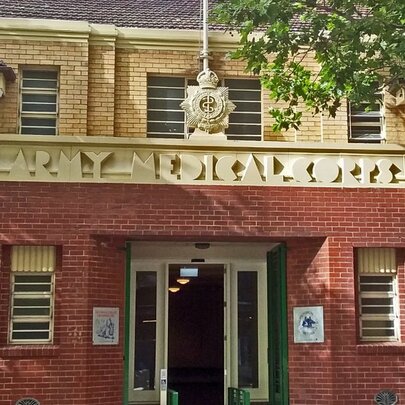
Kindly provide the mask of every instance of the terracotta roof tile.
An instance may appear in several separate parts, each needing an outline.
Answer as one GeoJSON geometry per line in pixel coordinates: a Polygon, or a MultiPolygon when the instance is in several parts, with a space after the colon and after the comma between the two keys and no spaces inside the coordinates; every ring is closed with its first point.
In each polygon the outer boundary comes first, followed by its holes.
{"type": "Polygon", "coordinates": [[[0,17],[15,18],[57,19],[87,21],[91,23],[113,24],[119,27],[154,28],[179,29],[200,29],[200,0],[35,0],[0,0],[0,17]]]}

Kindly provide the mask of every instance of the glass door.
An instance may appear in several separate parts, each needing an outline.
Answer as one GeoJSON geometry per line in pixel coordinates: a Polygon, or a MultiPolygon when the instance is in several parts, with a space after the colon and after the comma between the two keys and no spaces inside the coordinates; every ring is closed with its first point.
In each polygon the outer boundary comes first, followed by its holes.
{"type": "Polygon", "coordinates": [[[164,365],[164,335],[165,323],[164,310],[165,288],[165,267],[163,263],[138,262],[132,275],[131,302],[130,343],[129,354],[130,358],[129,367],[129,402],[138,403],[146,402],[159,403],[160,384],[160,370],[164,365]]]}
{"type": "Polygon", "coordinates": [[[267,402],[268,398],[267,340],[267,314],[266,267],[264,263],[239,262],[232,264],[231,273],[231,331],[230,335],[231,347],[231,387],[249,390],[251,400],[263,401],[267,402]]]}
{"type": "Polygon", "coordinates": [[[133,404],[159,404],[166,394],[163,390],[161,399],[160,370],[167,370],[167,388],[179,392],[179,402],[183,405],[197,405],[196,399],[191,397],[197,391],[211,405],[224,405],[227,401],[227,387],[248,389],[253,402],[269,402],[268,333],[275,330],[270,319],[268,323],[266,254],[269,245],[228,244],[215,246],[203,252],[206,260],[202,263],[191,263],[190,257],[201,257],[201,253],[180,243],[168,244],[162,247],[152,244],[137,245],[136,254],[131,263],[129,310],[128,364],[126,377],[128,381],[128,403],[133,404]]]}
{"type": "Polygon", "coordinates": [[[170,264],[168,282],[168,338],[167,342],[168,364],[168,388],[178,392],[179,400],[182,405],[224,405],[224,399],[224,264],[170,264]]]}

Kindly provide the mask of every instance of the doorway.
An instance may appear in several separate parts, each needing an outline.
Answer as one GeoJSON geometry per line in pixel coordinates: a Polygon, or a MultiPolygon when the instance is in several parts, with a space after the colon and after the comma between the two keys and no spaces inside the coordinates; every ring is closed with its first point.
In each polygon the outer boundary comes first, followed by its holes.
{"type": "Polygon", "coordinates": [[[169,264],[168,328],[168,388],[179,392],[179,401],[181,405],[224,405],[224,264],[200,264],[196,266],[176,264],[169,264]]]}
{"type": "Polygon", "coordinates": [[[165,404],[166,387],[179,391],[179,405],[223,405],[227,402],[226,387],[237,387],[248,390],[252,403],[284,405],[288,404],[288,367],[286,319],[285,249],[281,244],[261,243],[209,243],[205,250],[201,250],[194,243],[172,242],[134,242],[131,247],[127,270],[126,312],[127,318],[125,391],[128,399],[124,401],[124,405],[165,404]],[[182,284],[177,281],[181,273],[181,268],[198,269],[197,274],[183,276],[189,279],[188,283],[182,284]],[[167,372],[168,381],[162,384],[160,378],[162,370],[167,372]],[[175,284],[180,290],[174,294],[167,289],[175,284]],[[268,251],[272,252],[265,262],[268,251]]]}

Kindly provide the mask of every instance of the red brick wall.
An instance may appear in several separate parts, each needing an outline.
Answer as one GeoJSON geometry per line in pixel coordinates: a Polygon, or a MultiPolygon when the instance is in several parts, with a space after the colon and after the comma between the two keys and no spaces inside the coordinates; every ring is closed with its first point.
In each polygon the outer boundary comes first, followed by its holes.
{"type": "MultiPolygon", "coordinates": [[[[383,189],[349,189],[266,187],[219,187],[80,184],[0,183],[0,242],[3,254],[0,273],[0,405],[10,405],[24,395],[33,395],[44,405],[66,404],[75,405],[119,405],[122,397],[123,312],[125,256],[122,249],[125,240],[153,240],[286,241],[288,248],[289,359],[291,405],[372,404],[372,396],[382,388],[395,389],[405,400],[405,371],[402,359],[405,352],[405,345],[359,345],[357,339],[353,261],[353,248],[357,246],[380,246],[405,247],[405,190],[383,189]],[[56,244],[59,248],[61,259],[57,272],[57,294],[54,345],[35,348],[7,347],[7,329],[9,302],[9,271],[7,246],[18,243],[56,244]],[[292,306],[325,305],[325,344],[294,344],[292,330],[292,306]],[[121,314],[120,345],[116,347],[99,347],[91,345],[91,328],[92,308],[96,305],[118,306],[121,314]]],[[[405,297],[404,256],[402,252],[399,256],[402,297],[405,297]]],[[[405,300],[402,300],[402,313],[405,308],[405,300]]]]}
{"type": "Polygon", "coordinates": [[[330,289],[329,244],[327,239],[323,238],[301,239],[288,242],[287,261],[287,282],[289,329],[289,376],[290,392],[290,403],[295,405],[302,404],[333,404],[333,383],[330,346],[330,338],[335,329],[330,321],[330,289]],[[323,344],[294,344],[294,339],[292,319],[294,307],[307,306],[317,306],[324,305],[324,333],[327,338],[323,344]],[[315,382],[323,382],[315,388],[315,382]]]}

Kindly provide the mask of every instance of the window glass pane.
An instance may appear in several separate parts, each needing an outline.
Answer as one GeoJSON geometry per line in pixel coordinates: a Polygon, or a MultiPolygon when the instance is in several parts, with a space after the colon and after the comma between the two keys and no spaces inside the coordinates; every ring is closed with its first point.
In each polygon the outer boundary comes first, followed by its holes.
{"type": "Polygon", "coordinates": [[[363,320],[363,322],[362,323],[364,328],[394,328],[394,321],[392,320],[363,320]]]}
{"type": "Polygon", "coordinates": [[[134,389],[151,390],[155,390],[156,340],[156,320],[157,276],[156,272],[136,272],[136,292],[135,315],[135,362],[134,385],[134,389]]]}
{"type": "Polygon", "coordinates": [[[36,284],[51,283],[52,279],[52,276],[48,274],[44,275],[43,274],[33,275],[20,275],[16,274],[14,277],[15,283],[25,283],[36,284]]]}
{"type": "Polygon", "coordinates": [[[362,313],[365,314],[392,314],[395,312],[394,311],[393,307],[385,306],[363,306],[362,309],[362,313]]]}
{"type": "MultiPolygon", "coordinates": [[[[252,102],[234,101],[233,99],[233,103],[234,103],[236,107],[234,111],[237,112],[256,112],[261,113],[261,103],[256,102],[252,102]]],[[[233,113],[230,115],[232,116],[235,114],[233,113]]]]}
{"type": "Polygon", "coordinates": [[[56,123],[56,119],[52,118],[39,118],[31,117],[33,118],[23,117],[21,121],[23,126],[26,127],[31,127],[29,126],[36,127],[55,127],[56,123]]]}
{"type": "Polygon", "coordinates": [[[230,140],[235,140],[252,141],[260,141],[261,139],[261,135],[250,136],[242,135],[227,135],[227,139],[230,140]]]}
{"type": "Polygon", "coordinates": [[[47,341],[50,339],[50,335],[48,331],[32,332],[17,332],[13,331],[12,335],[12,339],[15,340],[36,340],[47,341]]]}
{"type": "Polygon", "coordinates": [[[393,329],[363,329],[363,337],[388,337],[394,337],[395,335],[395,330],[393,329]]]}
{"type": "Polygon", "coordinates": [[[374,128],[369,128],[357,129],[353,128],[352,133],[352,137],[355,138],[362,138],[371,140],[376,139],[380,139],[381,137],[381,132],[377,130],[374,128]]]}
{"type": "Polygon", "coordinates": [[[375,123],[379,126],[381,122],[381,120],[379,116],[369,116],[369,115],[365,117],[363,116],[358,116],[352,117],[352,125],[356,126],[356,124],[366,125],[366,124],[371,126],[373,122],[374,123],[375,123]]]}
{"type": "Polygon", "coordinates": [[[148,133],[148,137],[151,138],[161,138],[178,139],[184,139],[184,134],[182,133],[177,134],[173,133],[155,132],[157,133],[148,133]]]}
{"type": "Polygon", "coordinates": [[[160,98],[165,98],[174,99],[182,101],[184,98],[184,88],[154,88],[148,87],[148,92],[147,96],[149,97],[160,98]]]}
{"type": "Polygon", "coordinates": [[[177,112],[160,110],[158,111],[149,111],[148,116],[148,120],[151,121],[158,121],[162,122],[169,121],[176,121],[182,123],[183,123],[184,119],[184,113],[181,111],[177,112]]]}
{"type": "Polygon", "coordinates": [[[381,284],[374,284],[376,285],[370,284],[365,284],[361,285],[361,291],[364,292],[389,292],[393,290],[393,286],[390,284],[385,284],[387,285],[381,284]]]}
{"type": "Polygon", "coordinates": [[[227,134],[231,135],[245,135],[247,139],[249,135],[260,135],[261,133],[261,125],[250,124],[244,124],[234,125],[230,124],[228,129],[227,130],[227,134]]]}
{"type": "Polygon", "coordinates": [[[51,284],[19,284],[15,285],[14,290],[16,292],[50,292],[51,290],[51,284]]]}
{"type": "Polygon", "coordinates": [[[56,111],[56,104],[44,103],[23,103],[22,106],[22,112],[46,112],[55,113],[56,111]]]}
{"type": "Polygon", "coordinates": [[[392,305],[393,303],[393,299],[391,298],[362,298],[361,301],[362,305],[370,306],[371,305],[377,306],[380,305],[392,305]]]}
{"type": "Polygon", "coordinates": [[[250,79],[225,79],[224,84],[225,82],[225,87],[228,87],[232,89],[246,89],[261,90],[261,86],[259,80],[254,79],[248,80],[250,79]]]}
{"type": "Polygon", "coordinates": [[[50,314],[50,307],[22,307],[18,308],[13,308],[13,316],[49,316],[50,314]]]}
{"type": "Polygon", "coordinates": [[[235,100],[235,101],[239,100],[244,101],[259,101],[260,99],[260,93],[256,91],[231,90],[230,88],[229,93],[229,97],[231,101],[235,100]]]}
{"type": "Polygon", "coordinates": [[[49,322],[40,322],[36,323],[30,322],[20,322],[22,323],[13,322],[13,329],[16,331],[28,331],[32,330],[33,331],[38,331],[40,330],[45,331],[49,330],[49,326],[50,326],[49,322]]]}
{"type": "Polygon", "coordinates": [[[363,285],[366,284],[391,284],[392,282],[392,276],[379,276],[367,275],[365,276],[360,276],[360,281],[363,285]]]}
{"type": "Polygon", "coordinates": [[[148,122],[147,127],[148,133],[152,133],[154,132],[161,133],[165,133],[169,135],[179,133],[183,134],[184,132],[184,126],[183,122],[178,123],[174,122],[164,122],[160,123],[154,122],[148,122]]]}
{"type": "Polygon", "coordinates": [[[54,127],[23,127],[21,128],[21,132],[22,134],[33,135],[55,135],[56,133],[56,128],[54,127]]]}
{"type": "Polygon", "coordinates": [[[234,123],[242,123],[251,124],[249,123],[257,124],[261,125],[261,114],[259,113],[249,113],[251,114],[243,113],[233,112],[232,121],[234,123]]]}
{"type": "Polygon", "coordinates": [[[45,103],[55,103],[57,102],[57,98],[56,94],[33,94],[27,93],[22,95],[22,99],[23,103],[35,102],[36,103],[42,102],[45,103]]]}
{"type": "Polygon", "coordinates": [[[23,73],[24,77],[28,78],[37,79],[52,79],[56,80],[59,73],[55,70],[45,70],[47,71],[41,70],[28,70],[24,69],[23,73]]]}
{"type": "Polygon", "coordinates": [[[381,104],[382,103],[374,102],[369,105],[364,103],[363,104],[355,105],[351,104],[351,111],[352,115],[355,115],[365,113],[365,115],[370,114],[376,113],[380,114],[381,104]]]}
{"type": "Polygon", "coordinates": [[[258,293],[257,272],[242,272],[238,272],[238,284],[237,288],[238,292],[238,386],[243,387],[258,388],[258,303],[257,299],[258,293]]]}
{"type": "Polygon", "coordinates": [[[57,81],[55,80],[39,80],[25,79],[24,77],[22,85],[24,87],[22,88],[42,89],[56,89],[57,87],[57,81]]]}
{"type": "Polygon", "coordinates": [[[27,306],[34,307],[49,306],[50,304],[50,298],[14,298],[14,306],[27,306]]]}
{"type": "MultiPolygon", "coordinates": [[[[180,102],[179,100],[159,99],[148,99],[148,109],[167,110],[171,110],[180,111],[184,114],[180,107],[180,102]]],[[[149,110],[148,113],[149,115],[149,110]]]]}

